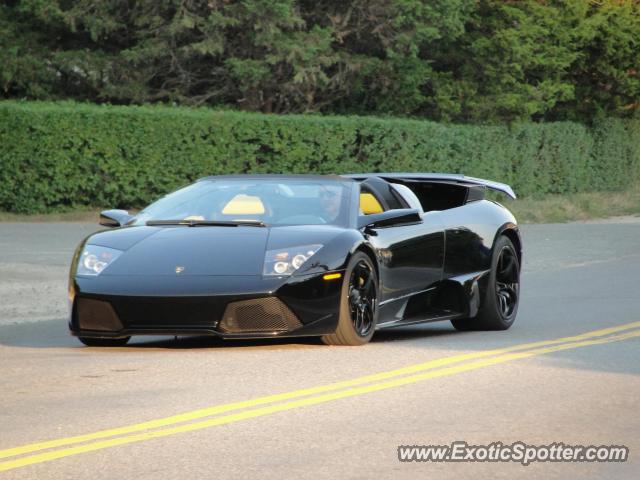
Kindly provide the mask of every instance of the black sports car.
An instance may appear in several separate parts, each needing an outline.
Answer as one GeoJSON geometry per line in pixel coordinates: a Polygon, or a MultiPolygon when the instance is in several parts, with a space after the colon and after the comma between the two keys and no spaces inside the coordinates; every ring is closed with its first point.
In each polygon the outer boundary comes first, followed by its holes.
{"type": "Polygon", "coordinates": [[[504,184],[451,174],[377,174],[334,176],[290,175],[247,175],[206,177],[161,199],[133,216],[122,210],[102,211],[100,225],[116,228],[97,232],[85,239],[77,249],[70,268],[70,332],[90,347],[124,345],[132,335],[215,335],[227,338],[321,336],[325,343],[335,345],[359,345],[368,342],[377,329],[438,320],[450,320],[458,330],[510,328],[517,314],[522,250],[520,234],[515,218],[503,205],[484,199],[487,187],[516,198],[511,188],[504,184]]]}

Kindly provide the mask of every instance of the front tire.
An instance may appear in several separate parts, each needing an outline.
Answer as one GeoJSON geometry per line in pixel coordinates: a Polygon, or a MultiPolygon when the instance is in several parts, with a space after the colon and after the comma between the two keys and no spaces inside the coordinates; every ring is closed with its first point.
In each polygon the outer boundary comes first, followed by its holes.
{"type": "Polygon", "coordinates": [[[520,283],[520,262],[514,246],[509,238],[503,235],[496,240],[492,262],[489,281],[486,289],[485,296],[478,314],[475,318],[467,319],[452,320],[453,326],[458,330],[466,331],[473,330],[505,330],[511,327],[516,317],[519,303],[520,283]]]}
{"type": "Polygon", "coordinates": [[[130,338],[131,337],[117,338],[105,338],[83,337],[78,337],[79,341],[85,345],[91,347],[117,347],[126,345],[130,338]]]}
{"type": "Polygon", "coordinates": [[[378,316],[378,281],[374,265],[370,257],[362,252],[356,252],[351,258],[346,269],[342,288],[338,326],[334,333],[322,337],[322,341],[328,345],[337,345],[358,346],[369,342],[374,333],[378,316]]]}

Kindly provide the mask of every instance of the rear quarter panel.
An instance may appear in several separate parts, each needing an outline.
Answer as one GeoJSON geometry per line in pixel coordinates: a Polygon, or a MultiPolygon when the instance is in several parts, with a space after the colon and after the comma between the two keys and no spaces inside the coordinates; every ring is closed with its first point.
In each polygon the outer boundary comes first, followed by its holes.
{"type": "Polygon", "coordinates": [[[445,253],[444,278],[449,278],[461,275],[490,269],[493,246],[497,236],[506,230],[511,230],[519,236],[517,221],[511,212],[499,203],[487,200],[481,200],[441,212],[441,217],[445,227],[445,253]]]}

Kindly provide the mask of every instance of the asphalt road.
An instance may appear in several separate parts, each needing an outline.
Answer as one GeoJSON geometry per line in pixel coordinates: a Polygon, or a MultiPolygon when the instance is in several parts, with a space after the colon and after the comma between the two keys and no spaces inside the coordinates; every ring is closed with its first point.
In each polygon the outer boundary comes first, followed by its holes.
{"type": "Polygon", "coordinates": [[[514,326],[507,332],[457,332],[447,323],[414,326],[377,333],[372,343],[363,347],[327,347],[314,340],[230,342],[205,338],[142,338],[123,348],[105,349],[83,347],[66,333],[66,267],[77,242],[96,228],[89,224],[0,224],[0,479],[223,478],[496,478],[640,478],[640,322],[640,239],[639,220],[598,223],[524,226],[525,258],[520,313],[514,326]],[[447,444],[456,441],[480,444],[523,442],[528,444],[627,445],[631,452],[625,463],[481,463],[398,462],[398,445],[447,444]]]}

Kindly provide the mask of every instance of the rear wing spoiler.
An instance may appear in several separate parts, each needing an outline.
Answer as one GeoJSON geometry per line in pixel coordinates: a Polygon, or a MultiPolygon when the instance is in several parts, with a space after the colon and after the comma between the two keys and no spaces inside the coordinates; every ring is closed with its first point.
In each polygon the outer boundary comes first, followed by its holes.
{"type": "Polygon", "coordinates": [[[426,173],[370,173],[366,174],[356,174],[342,175],[345,177],[357,180],[363,180],[373,177],[378,177],[387,180],[399,180],[411,182],[416,182],[425,181],[434,182],[455,183],[472,186],[482,186],[505,194],[513,199],[516,199],[516,195],[510,186],[503,183],[471,177],[460,174],[426,173]]]}

